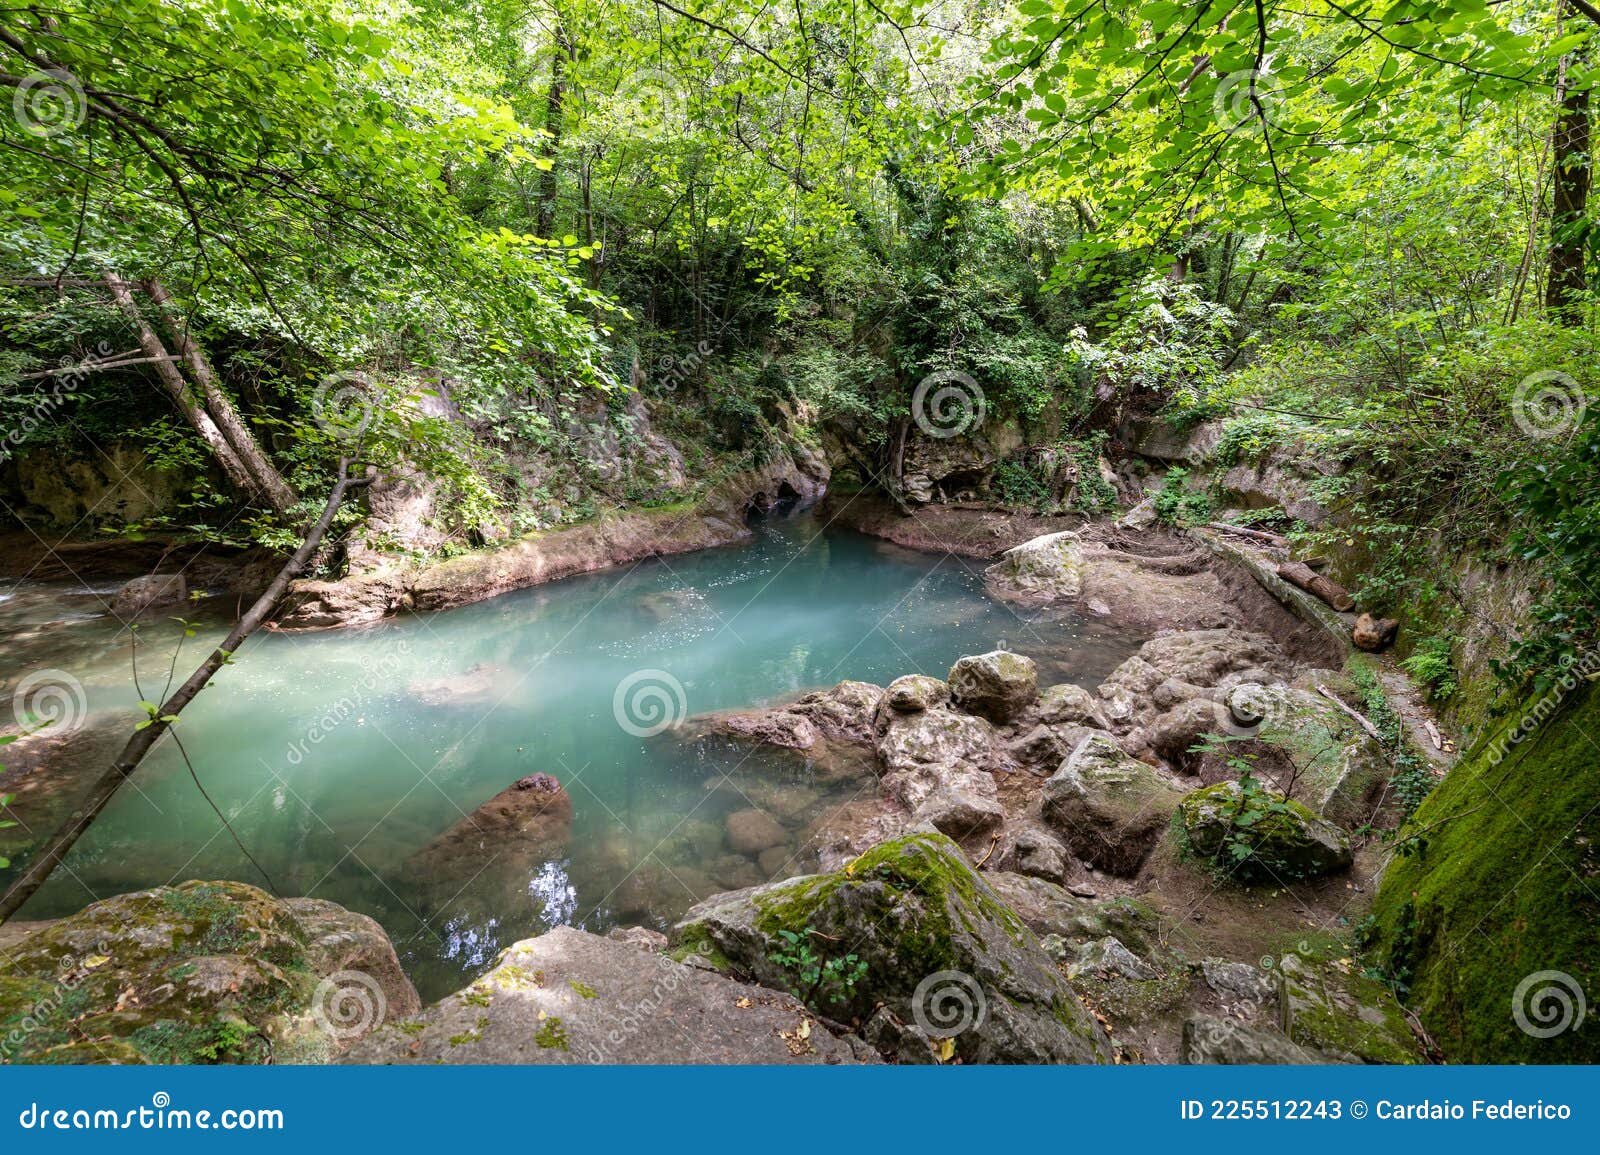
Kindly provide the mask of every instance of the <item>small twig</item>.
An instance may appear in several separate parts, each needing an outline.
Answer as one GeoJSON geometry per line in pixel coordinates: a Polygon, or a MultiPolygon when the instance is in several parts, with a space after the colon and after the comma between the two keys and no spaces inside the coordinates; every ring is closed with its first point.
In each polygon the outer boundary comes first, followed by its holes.
{"type": "Polygon", "coordinates": [[[1316,688],[1318,693],[1330,700],[1338,708],[1357,723],[1372,737],[1380,743],[1384,741],[1384,737],[1377,727],[1363,715],[1346,704],[1324,685],[1317,683],[1316,688]]]}
{"type": "Polygon", "coordinates": [[[1000,839],[1000,834],[996,833],[992,837],[991,845],[983,857],[974,866],[980,870],[992,855],[997,846],[1000,839]]]}

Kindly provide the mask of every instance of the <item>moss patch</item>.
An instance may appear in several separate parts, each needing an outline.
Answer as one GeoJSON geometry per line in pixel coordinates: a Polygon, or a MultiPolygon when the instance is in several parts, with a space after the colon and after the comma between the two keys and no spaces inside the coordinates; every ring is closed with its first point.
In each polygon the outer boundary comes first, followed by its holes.
{"type": "MultiPolygon", "coordinates": [[[[1408,854],[1395,858],[1384,878],[1373,909],[1372,952],[1384,974],[1400,989],[1448,1058],[1454,1061],[1568,1063],[1600,1061],[1600,888],[1600,810],[1600,757],[1590,736],[1600,732],[1600,691],[1584,683],[1524,741],[1507,747],[1501,742],[1528,713],[1546,714],[1532,698],[1506,714],[1426,799],[1402,834],[1408,854]],[[1588,1015],[1547,1039],[1522,1030],[1513,1016],[1513,999],[1524,980],[1547,970],[1567,976],[1587,995],[1588,1015]]],[[[1560,985],[1561,979],[1531,979],[1521,999],[1524,1017],[1536,1028],[1552,1026],[1532,1017],[1538,991],[1560,985]]]]}

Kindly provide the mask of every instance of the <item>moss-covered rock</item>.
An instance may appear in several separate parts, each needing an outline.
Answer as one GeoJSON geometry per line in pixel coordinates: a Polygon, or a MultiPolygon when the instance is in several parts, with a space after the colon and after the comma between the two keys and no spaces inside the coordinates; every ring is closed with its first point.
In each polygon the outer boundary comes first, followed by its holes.
{"type": "Polygon", "coordinates": [[[836,1019],[866,1021],[881,1004],[903,1023],[914,1023],[927,1035],[952,1039],[949,1055],[965,1062],[1108,1062],[1105,1039],[1032,933],[976,872],[955,844],[940,834],[916,833],[879,844],[837,872],[717,896],[693,908],[673,931],[678,949],[699,948],[727,961],[733,972],[767,986],[796,991],[822,1013],[836,1019]],[[811,967],[795,960],[803,952],[815,958],[811,967]]]}
{"type": "Polygon", "coordinates": [[[1590,736],[1600,730],[1600,690],[1576,680],[1564,702],[1560,685],[1548,699],[1529,698],[1510,710],[1429,795],[1402,834],[1405,852],[1390,863],[1374,904],[1372,955],[1395,981],[1409,988],[1405,998],[1451,1061],[1567,1063],[1600,1061],[1600,857],[1600,762],[1590,736]]]}
{"type": "Polygon", "coordinates": [[[420,1005],[386,937],[372,920],[319,900],[276,900],[254,887],[232,882],[190,882],[111,898],[35,932],[12,946],[0,968],[0,1057],[17,1062],[205,1063],[325,1060],[390,1014],[410,1014],[420,1005]]]}
{"type": "Polygon", "coordinates": [[[1177,809],[1177,829],[1186,850],[1213,861],[1239,881],[1280,883],[1300,878],[1316,877],[1348,868],[1354,861],[1349,838],[1343,831],[1323,820],[1301,804],[1253,783],[1248,788],[1240,781],[1228,781],[1185,794],[1177,809]]]}
{"type": "Polygon", "coordinates": [[[1414,1064],[1421,1061],[1420,1048],[1393,993],[1382,983],[1361,973],[1349,959],[1321,962],[1290,952],[1278,962],[1280,984],[1278,993],[1282,1030],[1294,1043],[1318,1051],[1338,1061],[1389,1064],[1414,1064]]]}

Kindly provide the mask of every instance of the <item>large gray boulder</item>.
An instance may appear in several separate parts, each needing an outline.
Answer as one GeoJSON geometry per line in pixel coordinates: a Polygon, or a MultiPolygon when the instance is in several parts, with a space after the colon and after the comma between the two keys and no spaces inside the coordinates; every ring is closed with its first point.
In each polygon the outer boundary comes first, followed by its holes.
{"type": "Polygon", "coordinates": [[[1037,668],[1031,658],[1002,649],[985,654],[963,657],[954,664],[948,676],[952,700],[958,708],[998,723],[1010,722],[1034,703],[1038,696],[1037,668]]]}
{"type": "Polygon", "coordinates": [[[114,596],[110,604],[110,612],[119,619],[129,620],[147,612],[183,603],[188,597],[187,581],[183,574],[155,574],[133,579],[125,584],[114,596]]]}
{"type": "Polygon", "coordinates": [[[1240,781],[1228,781],[1194,791],[1184,796],[1178,807],[1183,841],[1187,849],[1198,856],[1217,860],[1219,867],[1241,881],[1278,883],[1329,874],[1349,867],[1354,859],[1348,836],[1336,826],[1318,817],[1303,805],[1256,784],[1247,793],[1240,781]]]}
{"type": "Polygon", "coordinates": [[[1078,535],[1072,531],[1062,531],[1036,537],[1006,551],[997,562],[985,571],[986,586],[996,595],[1021,601],[1042,603],[1075,598],[1082,592],[1086,567],[1078,535]]]}
{"type": "Polygon", "coordinates": [[[513,944],[486,975],[407,1021],[391,1025],[352,1048],[341,1060],[348,1064],[828,1064],[875,1061],[875,1055],[860,1041],[833,1036],[791,995],[739,983],[700,966],[676,961],[632,943],[560,926],[544,935],[513,944]]]}
{"type": "MultiPolygon", "coordinates": [[[[868,1021],[883,1007],[898,1025],[912,1025],[943,1048],[941,1056],[969,1063],[1091,1063],[1111,1060],[1106,1038],[1020,918],[1002,901],[950,840],[938,834],[915,833],[877,845],[839,871],[716,896],[692,908],[672,933],[678,951],[698,951],[731,973],[769,987],[798,990],[831,1019],[868,1021]],[[792,959],[796,940],[816,955],[826,976],[819,980],[803,975],[792,959]]],[[[896,1051],[904,1042],[903,1031],[892,1031],[896,1051]]]]}
{"type": "Polygon", "coordinates": [[[1134,876],[1168,824],[1183,795],[1161,772],[1128,756],[1109,738],[1097,736],[1084,738],[1058,771],[1044,785],[1041,795],[1042,814],[1080,859],[1111,874],[1134,876]]]}
{"type": "Polygon", "coordinates": [[[987,832],[1005,820],[994,781],[988,769],[994,759],[994,730],[985,720],[939,706],[904,713],[891,707],[879,709],[877,751],[884,793],[911,813],[914,822],[928,822],[957,840],[987,832]]]}

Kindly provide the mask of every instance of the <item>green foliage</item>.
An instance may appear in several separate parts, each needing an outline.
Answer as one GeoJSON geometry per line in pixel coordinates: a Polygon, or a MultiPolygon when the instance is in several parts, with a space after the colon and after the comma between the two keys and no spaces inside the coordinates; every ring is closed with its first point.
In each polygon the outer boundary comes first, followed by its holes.
{"type": "Polygon", "coordinates": [[[1167,471],[1161,487],[1152,498],[1157,519],[1163,524],[1178,527],[1202,524],[1211,520],[1213,515],[1213,505],[1209,496],[1202,491],[1192,491],[1188,489],[1189,469],[1174,465],[1167,471]]]}
{"type": "Polygon", "coordinates": [[[1402,668],[1426,688],[1431,698],[1439,700],[1451,697],[1457,688],[1456,675],[1452,655],[1454,640],[1446,636],[1431,636],[1421,640],[1410,655],[1401,662],[1402,668]]]}
{"type": "Polygon", "coordinates": [[[847,1002],[852,997],[856,984],[866,977],[868,969],[866,962],[853,953],[838,955],[819,955],[811,945],[813,938],[821,938],[820,933],[808,926],[802,930],[778,929],[777,934],[783,945],[772,950],[769,955],[770,960],[782,969],[788,977],[788,991],[807,1005],[819,1008],[825,1005],[847,1002]]]}

